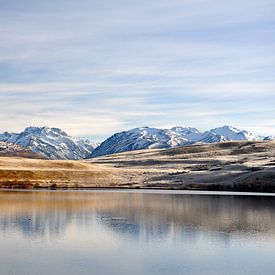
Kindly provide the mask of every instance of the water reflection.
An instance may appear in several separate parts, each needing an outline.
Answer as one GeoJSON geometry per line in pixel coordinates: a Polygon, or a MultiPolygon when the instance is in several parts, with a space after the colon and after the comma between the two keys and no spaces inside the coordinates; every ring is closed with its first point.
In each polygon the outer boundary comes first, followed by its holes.
{"type": "Polygon", "coordinates": [[[139,238],[146,234],[149,239],[151,235],[164,237],[168,234],[172,235],[185,230],[206,230],[231,234],[249,233],[253,234],[257,233],[275,234],[275,197],[247,196],[224,196],[202,195],[166,194],[103,192],[0,192],[0,231],[5,232],[16,229],[20,230],[24,235],[32,237],[47,235],[60,238],[68,226],[73,223],[82,224],[88,224],[96,218],[97,222],[107,226],[117,232],[139,238]]]}
{"type": "MultiPolygon", "coordinates": [[[[29,274],[52,274],[88,274],[107,274],[111,272],[115,274],[182,274],[185,267],[190,274],[202,274],[198,266],[204,265],[206,274],[220,274],[222,268],[223,274],[251,274],[259,270],[251,264],[241,272],[231,273],[233,267],[224,268],[226,254],[228,262],[238,263],[235,255],[242,256],[240,248],[245,248],[246,257],[242,260],[250,260],[254,257],[249,254],[264,248],[261,252],[264,257],[265,269],[261,268],[261,274],[269,274],[275,267],[270,257],[270,263],[267,255],[272,255],[275,238],[275,197],[247,196],[225,196],[203,195],[135,193],[117,192],[7,192],[1,191],[0,198],[0,265],[4,270],[3,274],[23,274],[22,270],[29,274]],[[43,269],[42,262],[31,260],[33,254],[47,257],[47,261],[52,263],[52,269],[43,269]],[[20,253],[14,254],[14,250],[20,252],[22,248],[30,256],[30,263],[20,253]],[[120,253],[131,263],[130,267],[119,259],[120,253]],[[17,265],[11,267],[8,262],[16,259],[17,265]],[[53,254],[54,258],[42,254],[46,251],[53,254]],[[58,254],[52,252],[53,246],[58,250],[58,254]],[[200,262],[196,258],[200,254],[200,262]],[[91,267],[97,271],[91,272],[91,267]]],[[[239,268],[244,268],[240,262],[239,268]]]]}

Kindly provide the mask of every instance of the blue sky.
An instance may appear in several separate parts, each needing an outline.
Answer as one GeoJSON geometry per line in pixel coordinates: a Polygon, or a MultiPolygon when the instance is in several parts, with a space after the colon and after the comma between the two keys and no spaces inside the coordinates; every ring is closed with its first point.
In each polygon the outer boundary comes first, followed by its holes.
{"type": "Polygon", "coordinates": [[[115,132],[141,126],[170,127],[177,125],[197,127],[202,130],[226,124],[232,125],[261,134],[275,134],[275,0],[149,0],[48,0],[0,0],[0,131],[19,131],[30,125],[45,125],[59,127],[75,136],[89,136],[97,140],[102,140],[115,132]]]}

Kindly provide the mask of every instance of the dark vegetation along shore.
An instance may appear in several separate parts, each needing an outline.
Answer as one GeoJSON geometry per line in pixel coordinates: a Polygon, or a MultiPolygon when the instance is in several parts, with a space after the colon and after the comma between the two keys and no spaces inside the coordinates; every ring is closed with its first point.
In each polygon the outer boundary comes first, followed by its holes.
{"type": "Polygon", "coordinates": [[[22,157],[0,157],[0,188],[135,188],[205,190],[236,191],[265,192],[275,192],[275,141],[261,142],[243,141],[245,142],[228,142],[213,144],[174,148],[172,149],[135,151],[100,157],[83,161],[56,161],[22,157]]]}

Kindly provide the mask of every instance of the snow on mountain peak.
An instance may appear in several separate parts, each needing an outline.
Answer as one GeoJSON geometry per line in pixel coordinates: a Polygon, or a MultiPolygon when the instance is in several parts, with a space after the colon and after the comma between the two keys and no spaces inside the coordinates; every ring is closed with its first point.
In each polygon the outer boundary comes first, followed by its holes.
{"type": "Polygon", "coordinates": [[[171,130],[175,132],[188,133],[201,133],[201,131],[199,131],[199,130],[195,128],[189,127],[175,126],[176,127],[172,127],[171,130]]]}
{"type": "Polygon", "coordinates": [[[256,140],[257,138],[258,137],[252,134],[253,133],[248,133],[248,132],[244,130],[240,130],[232,126],[222,126],[224,127],[219,127],[211,130],[209,131],[215,134],[219,135],[225,138],[225,140],[229,140],[227,141],[234,140],[256,140]]]}

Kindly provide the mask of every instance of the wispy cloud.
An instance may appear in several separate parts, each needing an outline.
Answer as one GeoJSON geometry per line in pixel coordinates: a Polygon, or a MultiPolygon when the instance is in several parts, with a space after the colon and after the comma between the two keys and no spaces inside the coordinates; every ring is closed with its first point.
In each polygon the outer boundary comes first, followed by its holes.
{"type": "Polygon", "coordinates": [[[204,129],[221,124],[233,124],[257,132],[274,133],[275,125],[274,121],[275,85],[274,77],[275,69],[275,5],[273,0],[234,1],[202,0],[189,1],[185,0],[132,1],[118,0],[68,0],[44,1],[28,0],[0,1],[0,130],[19,130],[28,125],[47,125],[60,127],[75,135],[88,135],[100,140],[117,131],[144,125],[160,126],[189,125],[204,129]]]}

